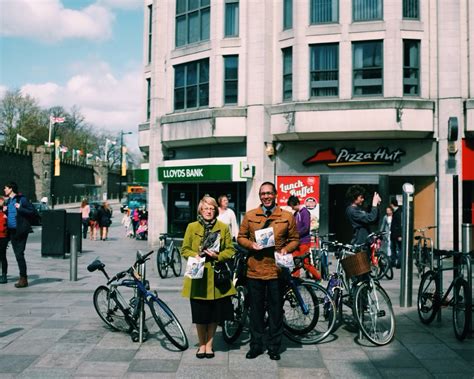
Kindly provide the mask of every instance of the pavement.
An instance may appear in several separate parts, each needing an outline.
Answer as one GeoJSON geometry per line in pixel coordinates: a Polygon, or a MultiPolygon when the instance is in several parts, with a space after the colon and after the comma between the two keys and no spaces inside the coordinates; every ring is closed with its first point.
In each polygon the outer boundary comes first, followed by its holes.
{"type": "Polygon", "coordinates": [[[243,339],[230,346],[223,341],[219,328],[215,338],[216,358],[199,360],[195,358],[197,335],[191,321],[189,301],[180,296],[182,278],[160,279],[157,273],[155,254],[147,265],[147,279],[178,317],[188,336],[191,348],[181,353],[161,336],[146,341],[142,344],[132,342],[128,334],[109,330],[95,312],[91,298],[96,287],[106,281],[100,272],[89,273],[85,268],[94,258],[100,257],[110,275],[125,269],[133,263],[137,250],[148,251],[147,242],[126,238],[118,213],[114,216],[109,241],[83,240],[83,250],[78,259],[78,281],[69,281],[70,259],[41,257],[41,227],[36,228],[29,238],[26,253],[30,287],[17,290],[14,285],[18,271],[13,252],[9,249],[9,283],[0,286],[0,378],[210,378],[304,378],[308,377],[329,378],[474,378],[474,345],[472,335],[463,342],[457,341],[453,333],[450,308],[443,310],[442,321],[426,326],[419,322],[416,307],[416,293],[419,282],[415,275],[413,281],[413,307],[403,308],[399,306],[400,271],[396,269],[394,281],[383,280],[382,284],[391,297],[396,317],[396,336],[391,344],[381,347],[372,346],[366,340],[359,341],[355,332],[349,328],[341,327],[320,344],[302,345],[284,339],[281,361],[271,361],[266,354],[248,361],[244,356],[248,350],[248,334],[244,332],[243,339]]]}

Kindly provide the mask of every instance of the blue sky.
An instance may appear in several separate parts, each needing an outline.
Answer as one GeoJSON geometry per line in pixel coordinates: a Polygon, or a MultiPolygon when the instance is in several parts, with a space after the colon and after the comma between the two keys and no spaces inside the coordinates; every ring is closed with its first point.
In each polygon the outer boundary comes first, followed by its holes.
{"type": "Polygon", "coordinates": [[[61,105],[70,110],[72,106],[77,106],[89,122],[97,128],[113,131],[126,130],[136,131],[142,118],[143,24],[144,0],[0,0],[0,99],[7,90],[18,89],[36,98],[42,107],[61,105]]]}

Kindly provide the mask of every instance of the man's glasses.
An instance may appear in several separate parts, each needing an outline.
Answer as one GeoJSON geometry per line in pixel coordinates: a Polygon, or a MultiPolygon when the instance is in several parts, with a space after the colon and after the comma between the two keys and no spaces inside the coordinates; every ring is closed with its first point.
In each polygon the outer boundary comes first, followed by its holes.
{"type": "Polygon", "coordinates": [[[260,192],[260,194],[258,195],[263,196],[270,196],[276,194],[273,192],[260,192]]]}

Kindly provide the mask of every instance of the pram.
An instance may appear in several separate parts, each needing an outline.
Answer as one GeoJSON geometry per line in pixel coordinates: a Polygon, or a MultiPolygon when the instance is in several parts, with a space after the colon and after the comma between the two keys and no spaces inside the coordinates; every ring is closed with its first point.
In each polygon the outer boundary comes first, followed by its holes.
{"type": "Polygon", "coordinates": [[[147,219],[141,219],[137,228],[136,233],[136,239],[139,240],[147,240],[148,236],[148,230],[147,219]]]}

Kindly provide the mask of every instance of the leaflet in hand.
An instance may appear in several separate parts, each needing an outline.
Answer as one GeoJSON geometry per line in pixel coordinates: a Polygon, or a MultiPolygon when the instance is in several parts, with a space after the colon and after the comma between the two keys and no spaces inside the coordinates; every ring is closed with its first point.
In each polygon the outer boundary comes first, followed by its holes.
{"type": "Polygon", "coordinates": [[[207,237],[203,242],[201,250],[207,250],[205,249],[212,251],[216,253],[219,253],[220,249],[220,233],[218,232],[210,232],[207,237]]]}
{"type": "Polygon", "coordinates": [[[255,235],[256,243],[260,245],[263,248],[273,247],[275,246],[275,242],[274,233],[273,227],[267,227],[269,228],[260,229],[255,231],[255,235]]]}
{"type": "Polygon", "coordinates": [[[189,257],[188,259],[184,276],[188,277],[192,279],[201,279],[203,276],[205,259],[204,258],[196,257],[189,257]]]}

